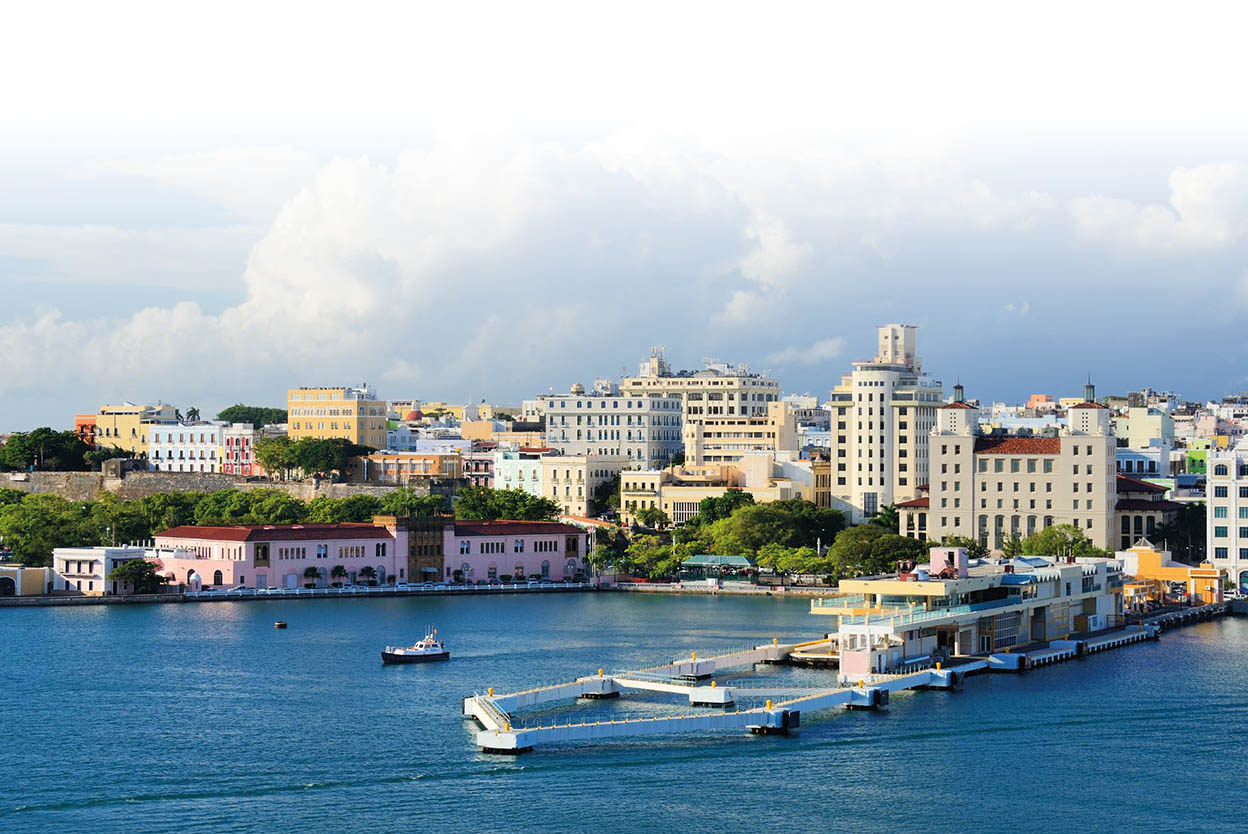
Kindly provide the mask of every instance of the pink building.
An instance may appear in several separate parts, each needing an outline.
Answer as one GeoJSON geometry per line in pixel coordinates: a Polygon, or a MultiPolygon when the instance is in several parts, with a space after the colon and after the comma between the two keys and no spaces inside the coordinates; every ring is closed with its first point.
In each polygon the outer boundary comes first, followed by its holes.
{"type": "Polygon", "coordinates": [[[314,583],[321,588],[332,582],[354,583],[367,581],[362,572],[367,565],[372,568],[379,584],[406,580],[407,556],[407,531],[365,523],[208,526],[179,526],[155,535],[155,547],[147,557],[158,563],[158,570],[175,585],[191,585],[195,574],[204,587],[276,587],[295,588],[314,583]],[[340,564],[346,571],[346,577],[333,577],[330,572],[340,564]],[[309,567],[317,570],[317,578],[304,576],[309,567]]]}
{"type": "Polygon", "coordinates": [[[586,560],[591,543],[590,534],[579,528],[558,522],[497,520],[493,521],[456,521],[444,529],[444,552],[446,578],[475,584],[482,581],[501,581],[502,576],[511,576],[514,582],[534,578],[556,581],[589,576],[589,570],[586,560]]]}

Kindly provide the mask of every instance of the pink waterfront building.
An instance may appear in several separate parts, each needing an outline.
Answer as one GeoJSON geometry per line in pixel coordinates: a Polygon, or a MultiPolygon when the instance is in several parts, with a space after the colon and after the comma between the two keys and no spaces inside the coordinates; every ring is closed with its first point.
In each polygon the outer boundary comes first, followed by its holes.
{"type": "Polygon", "coordinates": [[[590,533],[575,526],[558,522],[497,520],[493,521],[456,521],[444,530],[444,552],[446,578],[472,583],[498,581],[509,575],[513,581],[522,581],[532,578],[560,581],[587,577],[590,572],[586,559],[591,543],[590,533]]]}
{"type": "Polygon", "coordinates": [[[354,583],[367,581],[365,567],[372,567],[373,580],[383,583],[405,581],[407,564],[407,530],[365,523],[202,526],[180,526],[159,533],[148,556],[173,585],[201,585],[205,587],[298,588],[310,583],[322,587],[332,582],[354,583]],[[341,564],[347,575],[335,577],[332,570],[341,564]],[[308,568],[316,569],[316,577],[308,576],[308,568]]]}

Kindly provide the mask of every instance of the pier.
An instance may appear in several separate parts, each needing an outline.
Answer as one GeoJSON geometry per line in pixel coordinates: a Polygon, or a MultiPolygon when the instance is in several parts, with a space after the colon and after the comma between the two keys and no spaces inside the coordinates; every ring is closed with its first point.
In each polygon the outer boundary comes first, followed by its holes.
{"type": "Polygon", "coordinates": [[[737,729],[759,734],[784,734],[799,727],[802,715],[833,709],[879,709],[887,706],[891,692],[958,689],[969,675],[998,672],[1019,673],[1160,637],[1163,629],[1224,614],[1227,606],[1216,605],[1165,613],[1120,629],[1066,637],[1020,650],[996,652],[983,656],[960,656],[934,664],[926,657],[904,667],[896,674],[872,674],[852,681],[839,674],[825,685],[768,684],[762,678],[718,681],[713,676],[726,670],[750,668],[759,663],[786,663],[826,666],[835,665],[835,642],[829,638],[789,644],[773,643],[700,657],[696,654],[641,669],[609,673],[602,671],[570,681],[503,694],[488,690],[463,699],[463,716],[474,719],[481,727],[474,741],[483,752],[513,754],[539,747],[579,741],[598,741],[632,736],[737,729]],[[512,714],[557,702],[618,697],[628,691],[686,695],[691,708],[714,707],[673,715],[521,725],[512,714]],[[762,705],[738,709],[737,700],[764,701],[762,705]]]}

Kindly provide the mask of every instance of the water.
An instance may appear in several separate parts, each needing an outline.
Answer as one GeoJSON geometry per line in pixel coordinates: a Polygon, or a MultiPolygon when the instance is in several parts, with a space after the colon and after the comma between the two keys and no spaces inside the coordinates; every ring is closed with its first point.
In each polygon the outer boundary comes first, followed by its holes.
{"type": "MultiPolygon", "coordinates": [[[[895,695],[888,711],[808,714],[794,737],[760,737],[734,731],[542,749],[514,758],[479,753],[458,710],[462,696],[491,685],[500,691],[660,661],[679,650],[737,647],[761,638],[816,636],[827,621],[810,615],[805,602],[767,599],[582,594],[538,596],[262,602],[0,610],[1,831],[612,831],[927,831],[1242,830],[1243,746],[1248,739],[1248,620],[1226,619],[1169,632],[1160,640],[1029,673],[973,677],[962,692],[895,695]],[[378,659],[383,643],[417,639],[427,623],[436,623],[455,654],[451,663],[383,668],[378,659]]],[[[652,708],[628,696],[587,708],[615,716],[652,708]]]]}

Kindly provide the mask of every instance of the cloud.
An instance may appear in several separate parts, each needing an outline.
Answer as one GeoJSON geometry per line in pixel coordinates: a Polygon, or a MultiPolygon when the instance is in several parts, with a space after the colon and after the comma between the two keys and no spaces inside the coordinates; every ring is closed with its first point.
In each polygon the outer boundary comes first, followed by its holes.
{"type": "Polygon", "coordinates": [[[1169,176],[1170,198],[1167,205],[1137,203],[1127,200],[1096,195],[1072,199],[1068,207],[1077,232],[1085,240],[1103,244],[1120,253],[1142,255],[1173,255],[1193,251],[1217,249],[1243,238],[1248,229],[1248,164],[1222,163],[1189,168],[1176,168],[1169,176]]]}
{"type": "Polygon", "coordinates": [[[1003,305],[1002,310],[1007,313],[1014,314],[1021,316],[1029,315],[1031,307],[1029,301],[1025,301],[1017,305],[1012,302],[1003,305]]]}
{"type": "Polygon", "coordinates": [[[767,357],[767,362],[778,366],[791,365],[811,365],[839,358],[845,350],[846,344],[844,339],[839,337],[820,340],[804,348],[790,346],[767,357]]]}

